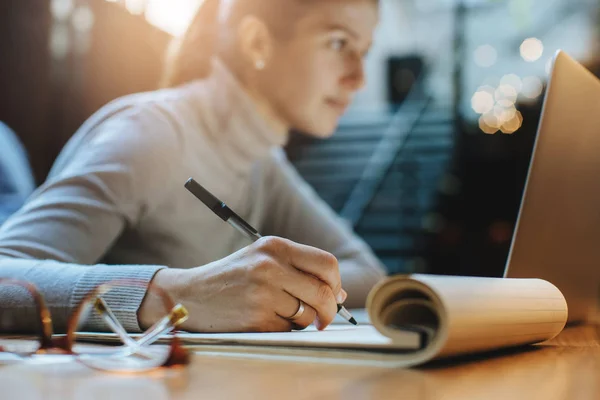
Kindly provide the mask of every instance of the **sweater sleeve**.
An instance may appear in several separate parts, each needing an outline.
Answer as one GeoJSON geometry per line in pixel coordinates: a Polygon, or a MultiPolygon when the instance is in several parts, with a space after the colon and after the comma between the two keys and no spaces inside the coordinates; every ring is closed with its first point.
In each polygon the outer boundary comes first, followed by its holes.
{"type": "MultiPolygon", "coordinates": [[[[91,289],[101,283],[123,278],[139,280],[143,285],[135,289],[124,291],[115,290],[108,293],[105,298],[117,317],[129,331],[139,331],[137,311],[144,297],[148,284],[156,272],[166,266],[154,265],[97,265],[126,226],[135,226],[144,213],[155,203],[164,191],[163,185],[169,181],[169,166],[178,145],[173,128],[166,119],[144,110],[121,112],[102,123],[85,135],[63,164],[60,170],[38,188],[23,207],[0,227],[0,277],[26,280],[36,285],[45,298],[52,314],[55,331],[64,331],[69,315],[91,289]]],[[[31,300],[25,290],[3,284],[0,288],[0,332],[30,332],[37,327],[37,317],[31,300]]],[[[94,312],[87,320],[84,329],[103,330],[107,328],[94,312]]]]}
{"type": "Polygon", "coordinates": [[[343,287],[348,292],[347,307],[364,307],[367,295],[373,285],[385,276],[384,267],[371,250],[351,229],[315,192],[297,172],[289,162],[281,149],[277,149],[273,155],[269,173],[270,178],[267,204],[268,208],[265,212],[264,233],[287,238],[296,242],[316,247],[332,253],[338,258],[343,287]]]}

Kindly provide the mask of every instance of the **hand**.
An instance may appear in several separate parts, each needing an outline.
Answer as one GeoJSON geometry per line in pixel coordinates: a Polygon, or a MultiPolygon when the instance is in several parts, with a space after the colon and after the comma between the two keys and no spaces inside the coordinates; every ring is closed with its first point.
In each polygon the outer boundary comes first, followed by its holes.
{"type": "MultiPolygon", "coordinates": [[[[251,245],[225,258],[203,266],[191,269],[165,269],[158,272],[152,283],[164,288],[175,300],[188,308],[190,316],[180,329],[195,332],[215,332],[288,331],[292,329],[304,329],[314,321],[318,329],[323,329],[333,321],[337,311],[337,304],[345,301],[346,295],[342,288],[337,259],[327,252],[277,237],[264,237],[251,245]],[[298,309],[300,299],[305,305],[305,310],[301,317],[293,321],[286,319],[295,314],[298,309]]],[[[151,295],[147,295],[137,314],[142,327],[147,327],[161,317],[159,310],[164,312],[158,300],[151,295]]]]}

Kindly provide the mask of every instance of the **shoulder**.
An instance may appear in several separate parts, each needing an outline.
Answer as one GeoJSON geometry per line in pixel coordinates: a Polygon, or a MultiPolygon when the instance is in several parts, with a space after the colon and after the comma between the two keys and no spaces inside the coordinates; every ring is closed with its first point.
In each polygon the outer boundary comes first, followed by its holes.
{"type": "Polygon", "coordinates": [[[184,140],[189,118],[177,89],[168,89],[131,95],[120,98],[103,107],[82,126],[82,130],[94,132],[94,139],[101,135],[103,140],[114,140],[120,142],[136,141],[137,147],[148,145],[159,145],[163,147],[177,144],[182,145],[184,140]]]}
{"type": "Polygon", "coordinates": [[[149,194],[161,192],[172,179],[184,153],[188,136],[196,133],[194,126],[177,89],[169,89],[126,96],[111,102],[103,107],[87,120],[65,146],[53,166],[49,178],[61,180],[76,176],[103,181],[103,185],[131,186],[141,194],[149,194]]]}
{"type": "Polygon", "coordinates": [[[84,154],[87,161],[99,161],[108,160],[150,167],[176,159],[185,147],[186,137],[193,130],[190,126],[190,117],[186,111],[178,89],[168,89],[125,96],[108,103],[88,119],[68,142],[57,161],[58,165],[70,163],[84,154]],[[147,165],[150,159],[154,160],[154,164],[147,165]]]}

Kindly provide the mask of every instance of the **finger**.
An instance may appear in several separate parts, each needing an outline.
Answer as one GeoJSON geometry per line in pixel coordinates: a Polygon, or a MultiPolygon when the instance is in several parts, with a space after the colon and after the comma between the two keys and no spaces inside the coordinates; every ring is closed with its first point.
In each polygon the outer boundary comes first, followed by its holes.
{"type": "MultiPolygon", "coordinates": [[[[284,266],[285,272],[280,277],[279,283],[283,289],[292,296],[302,301],[308,306],[312,307],[316,313],[316,318],[319,322],[317,329],[323,329],[333,321],[337,311],[337,302],[329,285],[311,275],[305,273],[291,266],[284,266]]],[[[292,310],[295,307],[291,306],[292,310]]]]}
{"type": "Polygon", "coordinates": [[[347,297],[348,296],[346,291],[343,288],[341,291],[341,302],[340,299],[335,299],[339,301],[337,302],[341,304],[344,303],[346,301],[347,297]]]}
{"type": "Polygon", "coordinates": [[[314,308],[304,302],[301,303],[304,305],[304,310],[300,316],[293,319],[289,319],[299,310],[300,300],[284,291],[282,291],[277,301],[276,311],[278,315],[293,323],[295,329],[299,330],[304,329],[312,324],[316,317],[317,313],[314,308]]]}
{"type": "Polygon", "coordinates": [[[264,328],[263,332],[288,332],[295,328],[295,324],[293,322],[286,319],[274,313],[273,316],[265,322],[264,328]]]}
{"type": "Polygon", "coordinates": [[[342,297],[340,293],[342,288],[341,278],[339,270],[338,260],[332,254],[317,248],[297,243],[283,239],[287,245],[285,249],[289,258],[288,261],[292,266],[306,273],[316,277],[329,285],[338,302],[342,303],[342,297]]]}

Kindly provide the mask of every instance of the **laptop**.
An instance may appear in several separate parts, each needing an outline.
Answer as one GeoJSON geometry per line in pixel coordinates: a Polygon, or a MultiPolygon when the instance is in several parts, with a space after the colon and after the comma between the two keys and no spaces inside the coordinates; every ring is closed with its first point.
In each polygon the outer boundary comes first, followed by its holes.
{"type": "Polygon", "coordinates": [[[600,300],[600,81],[589,71],[561,50],[554,57],[551,75],[544,99],[541,118],[533,151],[526,183],[504,275],[509,278],[539,278],[549,281],[559,288],[567,300],[569,311],[568,322],[582,322],[597,318],[600,300]]]}

